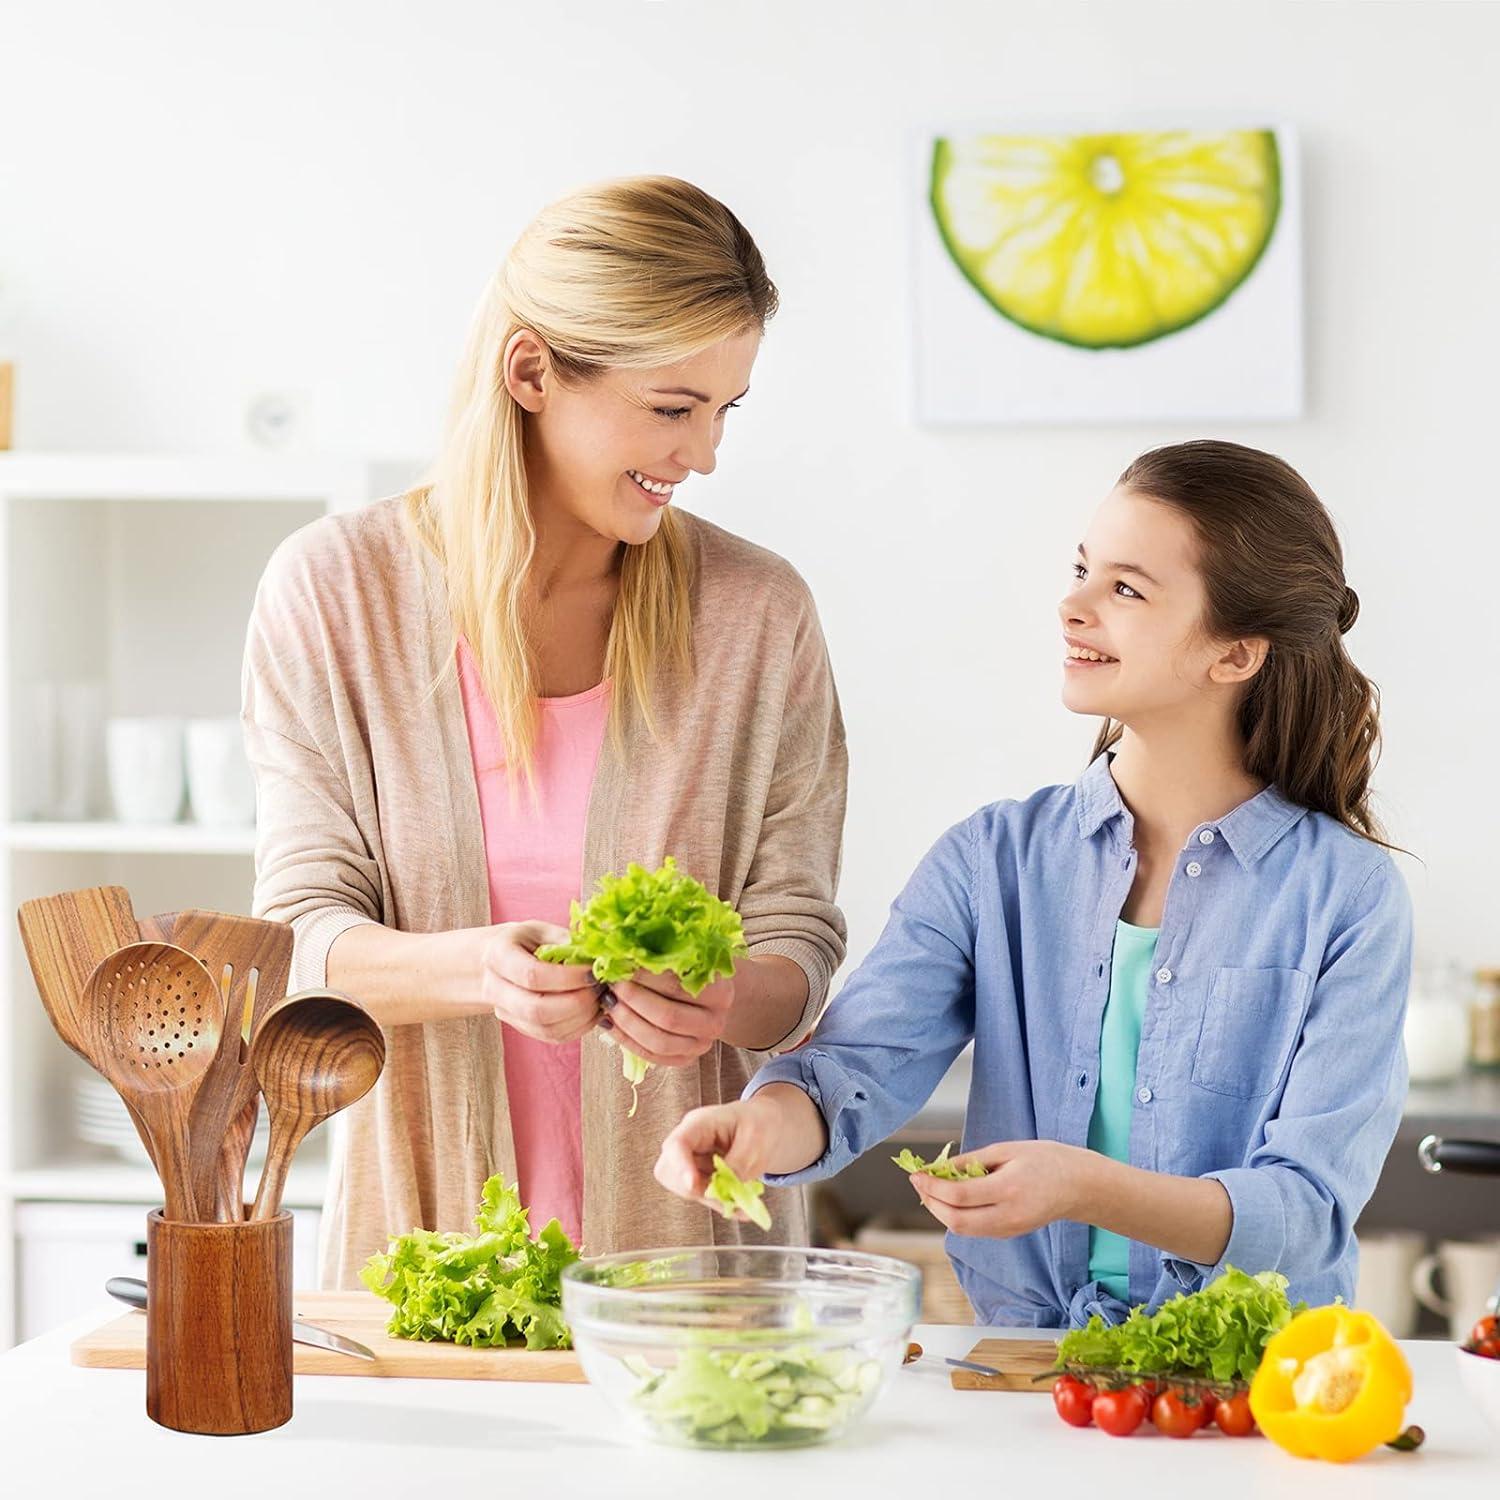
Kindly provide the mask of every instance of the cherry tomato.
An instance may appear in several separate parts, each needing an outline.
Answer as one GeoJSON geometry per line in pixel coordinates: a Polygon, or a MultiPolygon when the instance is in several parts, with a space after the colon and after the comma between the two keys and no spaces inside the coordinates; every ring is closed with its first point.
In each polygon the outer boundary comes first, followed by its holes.
{"type": "Polygon", "coordinates": [[[1250,1408],[1248,1394],[1241,1392],[1217,1402],[1215,1420],[1220,1430],[1229,1437],[1242,1437],[1250,1435],[1256,1428],[1250,1408]]]}
{"type": "Polygon", "coordinates": [[[1179,1390],[1168,1390],[1157,1396],[1152,1408],[1152,1419],[1156,1427],[1169,1437],[1184,1438],[1192,1436],[1201,1426],[1201,1417],[1199,1403],[1191,1403],[1179,1390]]]}
{"type": "Polygon", "coordinates": [[[1493,1314],[1489,1314],[1482,1317],[1472,1326],[1467,1343],[1469,1348],[1479,1351],[1481,1346],[1500,1337],[1500,1318],[1493,1314]]]}
{"type": "Polygon", "coordinates": [[[1127,1436],[1134,1432],[1145,1419],[1149,1403],[1144,1393],[1137,1387],[1127,1387],[1121,1389],[1105,1391],[1097,1395],[1093,1404],[1093,1420],[1100,1429],[1113,1436],[1127,1436]]]}
{"type": "Polygon", "coordinates": [[[1200,1416],[1200,1427],[1208,1427],[1214,1423],[1218,1400],[1212,1393],[1203,1393],[1197,1397],[1200,1416]]]}
{"type": "Polygon", "coordinates": [[[1065,1422],[1076,1427],[1088,1427],[1093,1419],[1092,1413],[1096,1398],[1094,1390],[1090,1385],[1071,1376],[1063,1375],[1055,1382],[1052,1391],[1056,1410],[1065,1422]]]}
{"type": "Polygon", "coordinates": [[[1466,1347],[1472,1352],[1486,1358],[1500,1360],[1500,1334],[1476,1342],[1472,1342],[1466,1347]]]}

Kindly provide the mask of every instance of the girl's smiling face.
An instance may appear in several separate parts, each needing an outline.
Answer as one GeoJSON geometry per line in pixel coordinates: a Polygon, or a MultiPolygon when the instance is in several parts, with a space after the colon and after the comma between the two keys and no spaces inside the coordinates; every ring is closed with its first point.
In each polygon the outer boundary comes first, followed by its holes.
{"type": "Polygon", "coordinates": [[[1134,728],[1209,707],[1221,711],[1258,667],[1265,653],[1262,642],[1224,642],[1210,639],[1202,628],[1206,599],[1192,523],[1180,510],[1134,491],[1115,488],[1100,506],[1072,565],[1073,584],[1058,606],[1065,643],[1062,697],[1066,707],[1076,713],[1111,718],[1134,728]]]}

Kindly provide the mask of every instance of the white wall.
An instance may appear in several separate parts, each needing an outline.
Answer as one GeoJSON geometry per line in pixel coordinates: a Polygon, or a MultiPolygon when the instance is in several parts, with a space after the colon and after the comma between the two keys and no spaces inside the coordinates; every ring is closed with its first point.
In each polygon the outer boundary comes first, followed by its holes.
{"type": "Polygon", "coordinates": [[[186,0],[8,5],[0,61],[0,336],[19,362],[18,441],[31,448],[208,449],[242,445],[245,402],[262,388],[300,393],[315,447],[421,457],[430,452],[469,311],[490,269],[536,206],[581,180],[631,171],[677,172],[726,198],[757,235],[785,301],[712,479],[691,481],[681,502],[790,556],[816,589],[844,701],[853,757],[844,892],[855,956],[873,942],[889,899],[928,842],[979,803],[1076,774],[1094,731],[1059,708],[1056,601],[1088,509],[1139,449],[1200,433],[1169,425],[1030,430],[922,430],[907,416],[911,129],[1009,116],[1253,114],[1297,126],[1305,149],[1309,416],[1297,424],[1218,429],[1294,460],[1338,515],[1364,610],[1350,647],[1385,690],[1388,748],[1378,785],[1393,832],[1426,860],[1409,870],[1425,947],[1473,962],[1500,963],[1494,848],[1500,825],[1489,769],[1496,740],[1494,356],[1499,343],[1495,84],[1500,8],[1486,3],[696,3],[259,3],[239,17],[186,0]]]}

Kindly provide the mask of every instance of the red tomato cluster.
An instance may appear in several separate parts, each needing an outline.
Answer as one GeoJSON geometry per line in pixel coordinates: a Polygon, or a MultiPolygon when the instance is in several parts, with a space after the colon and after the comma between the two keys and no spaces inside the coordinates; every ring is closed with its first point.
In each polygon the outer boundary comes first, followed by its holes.
{"type": "Polygon", "coordinates": [[[1471,1352],[1487,1358],[1500,1359],[1500,1319],[1494,1314],[1487,1314],[1476,1322],[1471,1331],[1468,1340],[1463,1347],[1471,1352]]]}
{"type": "Polygon", "coordinates": [[[1076,1427],[1096,1426],[1112,1436],[1129,1436],[1149,1417],[1156,1429],[1169,1437],[1185,1438],[1212,1424],[1227,1436],[1244,1437],[1256,1431],[1246,1391],[1223,1398],[1149,1381],[1103,1390],[1071,1375],[1062,1375],[1053,1385],[1053,1403],[1064,1421],[1076,1427]]]}

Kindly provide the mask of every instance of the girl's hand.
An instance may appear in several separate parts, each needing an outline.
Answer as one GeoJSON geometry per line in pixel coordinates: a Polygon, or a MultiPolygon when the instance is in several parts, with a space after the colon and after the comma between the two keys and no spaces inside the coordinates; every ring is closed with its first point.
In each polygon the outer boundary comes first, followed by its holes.
{"type": "Polygon", "coordinates": [[[611,1026],[620,1043],[650,1063],[677,1067],[693,1062],[709,1050],[725,1031],[735,994],[734,978],[727,977],[709,984],[696,997],[688,996],[675,975],[638,970],[631,980],[612,983],[603,1003],[611,1026]]]}
{"type": "Polygon", "coordinates": [[[984,1177],[959,1180],[940,1179],[925,1173],[915,1173],[909,1178],[924,1206],[949,1229],[959,1235],[1007,1238],[1027,1233],[1060,1219],[1076,1217],[1076,1206],[1082,1201],[1084,1177],[1092,1152],[1049,1140],[996,1143],[952,1158],[956,1165],[978,1160],[990,1169],[984,1177]]]}
{"type": "Polygon", "coordinates": [[[653,1174],[665,1189],[689,1199],[702,1199],[713,1170],[713,1155],[720,1155],[742,1180],[758,1179],[768,1170],[781,1138],[784,1114],[765,1098],[766,1089],[746,1100],[691,1110],[663,1141],[653,1174]]]}
{"type": "Polygon", "coordinates": [[[573,1040],[593,1028],[600,1018],[600,989],[589,966],[555,964],[535,958],[538,946],[568,941],[568,929],[543,921],[498,924],[480,931],[481,994],[500,1020],[535,1039],[558,1044],[573,1040]]]}

